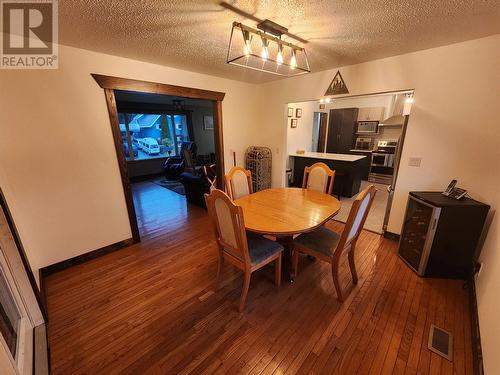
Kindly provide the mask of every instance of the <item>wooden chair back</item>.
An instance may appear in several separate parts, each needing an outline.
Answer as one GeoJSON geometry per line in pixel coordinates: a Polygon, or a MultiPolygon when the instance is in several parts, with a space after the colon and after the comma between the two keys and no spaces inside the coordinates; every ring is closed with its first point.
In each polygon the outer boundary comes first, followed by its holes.
{"type": "Polygon", "coordinates": [[[210,191],[212,191],[216,189],[217,177],[216,164],[211,164],[209,165],[203,165],[203,169],[204,175],[207,181],[210,185],[210,191]]]}
{"type": "Polygon", "coordinates": [[[376,189],[374,185],[370,185],[359,193],[353,202],[347,221],[336,249],[334,255],[339,256],[342,251],[351,245],[355,244],[362,230],[372,204],[376,193],[376,189]]]}
{"type": "Polygon", "coordinates": [[[304,172],[302,188],[314,190],[329,194],[331,194],[333,187],[335,175],[335,171],[332,171],[325,163],[319,162],[309,167],[305,167],[304,172]]]}
{"type": "Polygon", "coordinates": [[[232,263],[244,269],[251,265],[249,254],[242,208],[234,204],[228,195],[221,190],[215,189],[209,194],[204,194],[209,215],[213,223],[216,236],[220,251],[230,258],[232,263]]]}
{"type": "Polygon", "coordinates": [[[181,147],[182,157],[183,158],[185,165],[185,170],[189,172],[194,173],[195,171],[195,164],[193,156],[193,152],[183,145],[182,149],[181,147]]]}
{"type": "Polygon", "coordinates": [[[234,166],[224,177],[225,181],[226,191],[230,198],[234,200],[239,198],[253,193],[252,180],[250,171],[238,166],[234,166]]]}

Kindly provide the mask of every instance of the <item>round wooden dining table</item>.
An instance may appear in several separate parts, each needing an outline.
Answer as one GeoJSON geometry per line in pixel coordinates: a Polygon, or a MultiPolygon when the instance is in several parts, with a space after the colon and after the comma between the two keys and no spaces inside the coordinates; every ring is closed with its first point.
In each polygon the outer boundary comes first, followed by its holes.
{"type": "Polygon", "coordinates": [[[283,279],[292,280],[290,275],[291,253],[291,245],[294,235],[309,232],[319,227],[329,220],[339,212],[341,204],[336,198],[328,194],[300,188],[273,188],[260,191],[235,200],[235,204],[242,207],[246,230],[257,233],[274,236],[285,247],[283,263],[283,279]]]}

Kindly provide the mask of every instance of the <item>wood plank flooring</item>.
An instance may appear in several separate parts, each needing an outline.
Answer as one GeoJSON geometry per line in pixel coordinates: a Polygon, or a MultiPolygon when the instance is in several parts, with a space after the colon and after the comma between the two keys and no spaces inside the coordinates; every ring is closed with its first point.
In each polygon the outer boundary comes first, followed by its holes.
{"type": "MultiPolygon", "coordinates": [[[[241,315],[236,310],[242,284],[241,273],[229,265],[225,266],[222,286],[215,294],[212,288],[216,272],[216,247],[206,212],[202,209],[186,204],[184,197],[148,182],[133,185],[143,242],[52,275],[46,279],[52,374],[381,374],[472,374],[472,361],[470,319],[466,294],[460,281],[418,278],[396,255],[397,244],[371,232],[363,231],[359,241],[356,262],[360,279],[356,287],[352,287],[346,260],[341,270],[343,287],[351,292],[343,305],[336,300],[329,265],[301,257],[299,274],[294,284],[284,284],[279,288],[274,286],[272,265],[253,274],[246,309],[241,315]],[[453,363],[444,359],[426,349],[431,322],[443,327],[454,334],[453,363]]],[[[331,222],[329,227],[341,232],[343,223],[331,222]]]]}

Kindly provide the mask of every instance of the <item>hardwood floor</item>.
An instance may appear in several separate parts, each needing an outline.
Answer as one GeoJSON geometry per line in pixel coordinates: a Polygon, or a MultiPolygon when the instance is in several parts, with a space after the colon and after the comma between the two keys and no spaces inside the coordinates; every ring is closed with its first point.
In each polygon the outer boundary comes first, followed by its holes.
{"type": "MultiPolygon", "coordinates": [[[[472,374],[471,336],[467,297],[460,281],[418,278],[396,255],[396,243],[366,231],[361,234],[356,259],[360,279],[358,285],[352,289],[347,262],[343,262],[340,272],[345,290],[352,290],[342,305],[336,300],[329,264],[301,257],[299,274],[294,284],[284,284],[278,289],[273,283],[273,267],[267,267],[253,274],[245,312],[238,314],[237,308],[242,282],[242,273],[229,265],[225,265],[222,285],[216,294],[212,289],[216,273],[216,248],[207,214],[203,209],[185,204],[184,197],[155,185],[143,183],[135,193],[142,201],[142,223],[143,242],[52,275],[46,279],[49,320],[49,339],[53,374],[236,374],[429,374],[472,374]],[[428,331],[432,322],[454,334],[453,363],[427,350],[428,331]]],[[[332,222],[327,225],[340,232],[343,224],[332,222]]]]}

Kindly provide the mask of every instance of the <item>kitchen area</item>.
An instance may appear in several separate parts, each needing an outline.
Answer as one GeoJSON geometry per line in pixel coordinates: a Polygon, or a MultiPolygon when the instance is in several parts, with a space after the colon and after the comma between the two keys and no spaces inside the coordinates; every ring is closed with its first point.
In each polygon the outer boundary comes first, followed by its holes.
{"type": "Polygon", "coordinates": [[[364,228],[379,233],[383,233],[385,219],[390,209],[392,188],[395,182],[405,134],[413,99],[413,91],[397,92],[340,98],[325,97],[318,100],[298,103],[289,103],[289,113],[302,115],[289,123],[295,126],[287,126],[287,166],[289,173],[289,186],[301,186],[304,167],[319,161],[323,162],[336,171],[333,192],[342,202],[342,208],[335,220],[346,221],[352,203],[357,193],[369,184],[374,184],[377,189],[377,194],[370,214],[364,228]]]}

